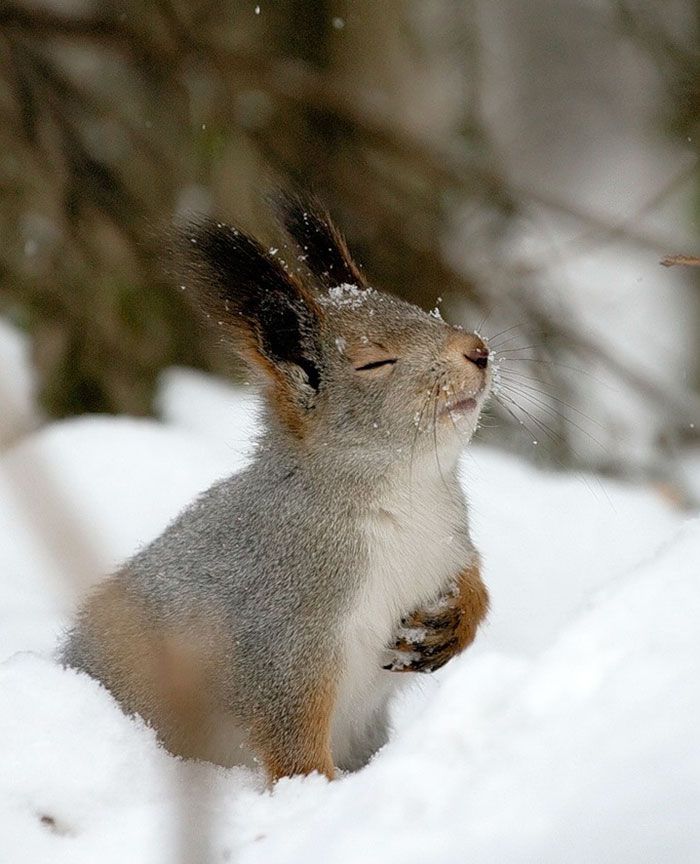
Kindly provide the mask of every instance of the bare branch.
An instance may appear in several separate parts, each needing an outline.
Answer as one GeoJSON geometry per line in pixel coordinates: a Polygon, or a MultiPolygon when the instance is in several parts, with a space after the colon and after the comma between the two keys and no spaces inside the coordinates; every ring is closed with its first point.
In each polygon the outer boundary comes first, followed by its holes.
{"type": "Polygon", "coordinates": [[[670,267],[678,265],[685,266],[700,266],[700,258],[692,256],[678,254],[676,255],[669,255],[664,257],[659,263],[665,267],[670,267]]]}

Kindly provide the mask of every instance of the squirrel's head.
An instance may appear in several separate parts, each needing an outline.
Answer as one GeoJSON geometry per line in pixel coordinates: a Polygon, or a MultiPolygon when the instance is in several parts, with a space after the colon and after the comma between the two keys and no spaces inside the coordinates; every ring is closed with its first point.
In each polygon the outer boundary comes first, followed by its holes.
{"type": "Polygon", "coordinates": [[[235,349],[262,381],[267,400],[269,421],[304,447],[332,453],[365,451],[375,465],[378,460],[390,464],[414,458],[419,452],[450,451],[455,455],[473,434],[492,379],[488,347],[479,335],[445,323],[436,312],[429,314],[415,306],[369,287],[332,222],[318,206],[285,195],[278,204],[282,225],[298,249],[299,273],[280,261],[275,248],[266,248],[239,229],[206,218],[191,226],[182,238],[187,250],[187,274],[194,284],[196,300],[212,323],[232,339],[235,349]]]}

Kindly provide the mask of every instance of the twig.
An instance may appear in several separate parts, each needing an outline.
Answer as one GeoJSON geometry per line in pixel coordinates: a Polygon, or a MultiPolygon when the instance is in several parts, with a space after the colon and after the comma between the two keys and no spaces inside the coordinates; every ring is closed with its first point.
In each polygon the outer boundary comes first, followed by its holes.
{"type": "Polygon", "coordinates": [[[676,265],[687,266],[700,266],[700,257],[689,256],[687,255],[678,254],[676,255],[670,255],[663,258],[659,263],[665,267],[671,267],[676,265]]]}

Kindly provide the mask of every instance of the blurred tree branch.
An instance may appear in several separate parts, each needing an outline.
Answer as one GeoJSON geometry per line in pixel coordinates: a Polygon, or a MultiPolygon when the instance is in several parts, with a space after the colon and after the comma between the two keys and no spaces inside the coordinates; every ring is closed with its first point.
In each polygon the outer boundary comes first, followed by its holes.
{"type": "MultiPolygon", "coordinates": [[[[270,174],[316,188],[341,215],[358,255],[381,284],[427,306],[440,294],[486,311],[493,301],[483,285],[447,262],[440,246],[453,202],[470,201],[488,226],[476,239],[479,254],[509,268],[504,248],[509,225],[538,206],[580,222],[588,242],[622,239],[663,255],[669,248],[666,240],[638,230],[633,219],[617,222],[507,177],[481,123],[476,90],[464,109],[463,128],[444,135],[420,128],[392,104],[361,87],[341,69],[351,61],[338,53],[330,12],[323,0],[279,4],[260,21],[244,5],[158,0],[144,9],[134,2],[101,4],[93,13],[74,14],[17,2],[0,8],[0,42],[4,47],[0,76],[0,142],[7,153],[0,186],[11,188],[3,241],[0,301],[4,309],[27,323],[35,337],[46,405],[56,415],[87,410],[150,411],[152,386],[161,367],[177,362],[221,369],[218,355],[197,334],[188,308],[164,275],[159,230],[194,202],[201,208],[215,207],[256,222],[255,191],[266,185],[270,174]]],[[[545,331],[548,346],[563,345],[584,357],[604,357],[621,379],[665,408],[697,412],[697,400],[654,383],[524,290],[515,300],[523,334],[545,331]]],[[[449,22],[478,82],[477,47],[467,3],[449,22]]],[[[367,7],[373,28],[390,33],[384,18],[405,13],[367,7]]],[[[360,63],[390,63],[381,38],[374,55],[368,47],[360,63]]],[[[421,8],[407,4],[406,22],[421,8]]],[[[526,274],[512,272],[516,285],[526,274]]]]}

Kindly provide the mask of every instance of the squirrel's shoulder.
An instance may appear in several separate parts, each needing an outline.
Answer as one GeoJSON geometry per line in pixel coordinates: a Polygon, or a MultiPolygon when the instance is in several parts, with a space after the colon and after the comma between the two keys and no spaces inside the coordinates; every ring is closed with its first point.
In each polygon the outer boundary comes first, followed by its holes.
{"type": "Polygon", "coordinates": [[[254,461],[241,472],[218,481],[199,495],[176,517],[164,531],[126,564],[124,570],[138,577],[167,572],[171,580],[181,573],[188,581],[197,573],[215,574],[220,571],[230,577],[232,568],[248,572],[264,563],[271,566],[282,557],[291,567],[297,557],[310,564],[317,556],[330,556],[336,547],[342,547],[346,522],[342,517],[337,490],[314,482],[307,472],[285,463],[276,463],[270,459],[254,461]]]}

